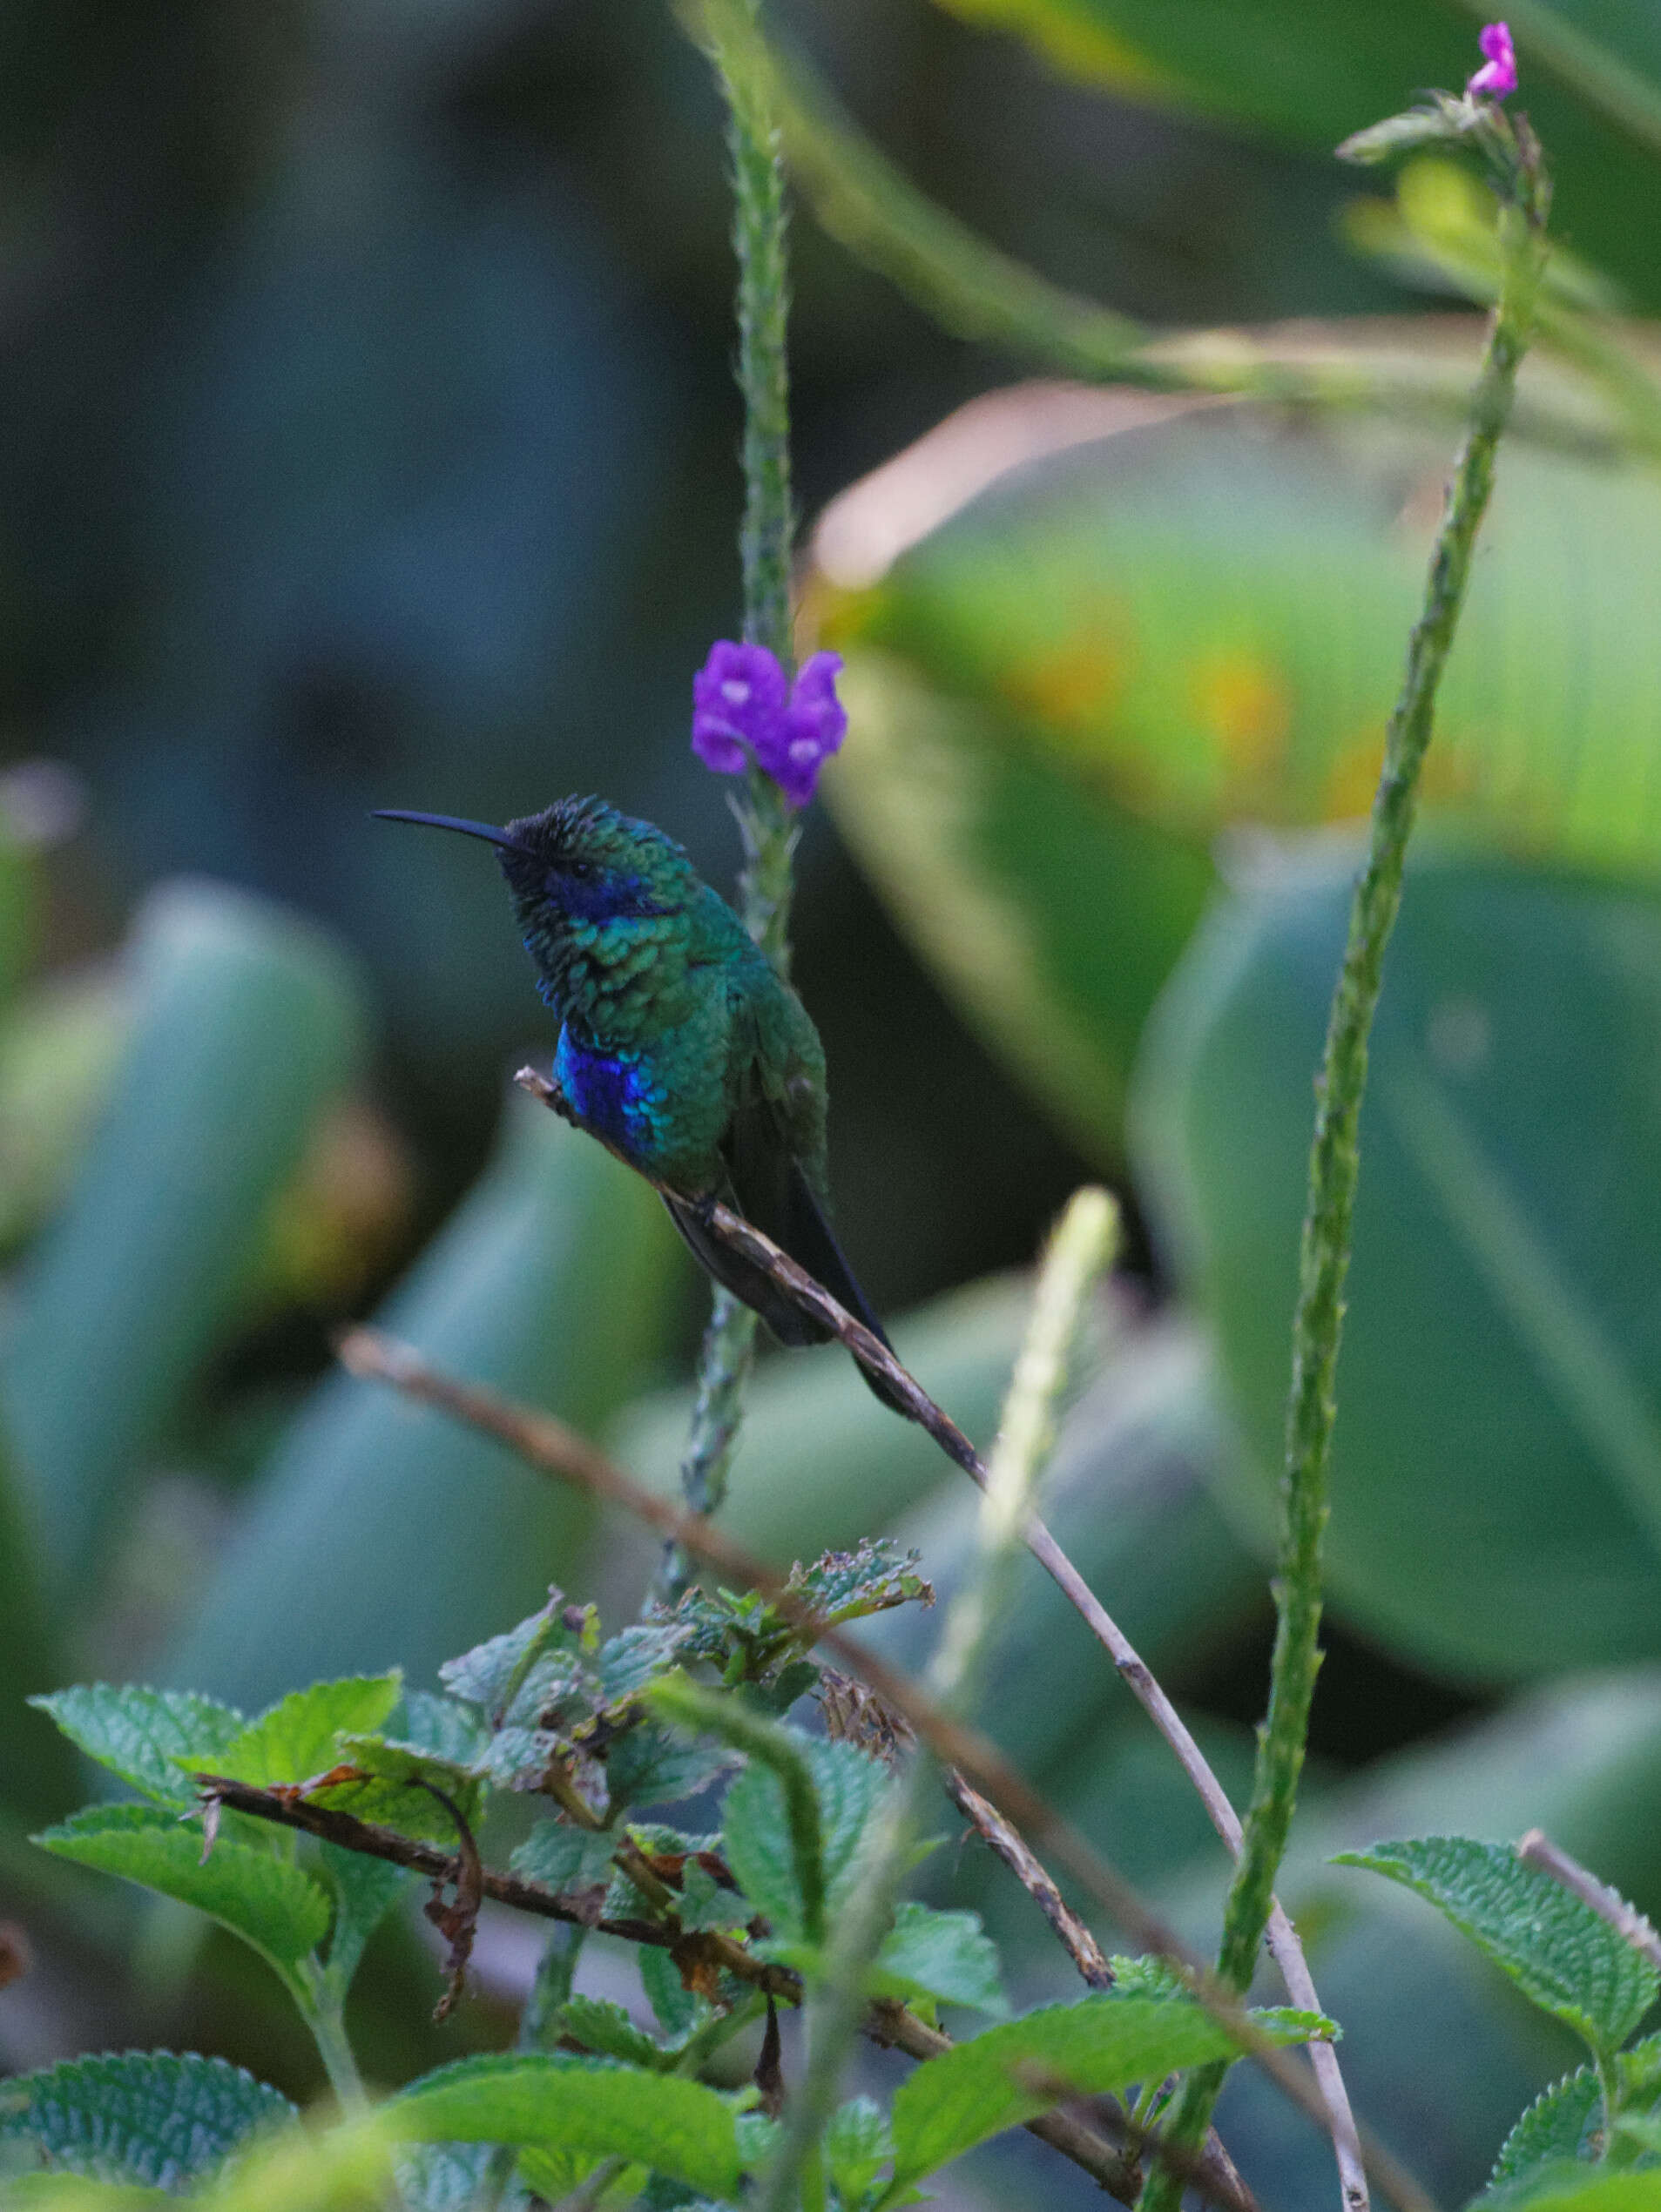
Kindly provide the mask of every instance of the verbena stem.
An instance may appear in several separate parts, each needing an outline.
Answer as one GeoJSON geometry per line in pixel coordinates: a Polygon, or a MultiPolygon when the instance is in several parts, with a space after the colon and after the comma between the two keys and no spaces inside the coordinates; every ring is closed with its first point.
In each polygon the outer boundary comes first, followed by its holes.
{"type": "MultiPolygon", "coordinates": [[[[788,676],[793,666],[790,590],[795,522],[791,482],[787,352],[788,279],[784,173],[777,129],[764,91],[751,73],[733,70],[719,33],[712,32],[708,46],[728,112],[728,140],[734,196],[733,243],[737,260],[738,381],[744,406],[742,459],[746,493],[739,538],[745,640],[771,651],[788,676]]],[[[727,1291],[717,1288],[700,1350],[696,1399],[681,1471],[683,1494],[692,1512],[712,1514],[723,1502],[753,1352],[757,1318],[727,1291]]],[[[789,971],[788,932],[797,834],[791,811],[775,785],[752,765],[742,796],[733,801],[744,850],[739,907],[748,931],[781,974],[789,971]]],[[[685,1587],[690,1573],[684,1553],[676,1546],[666,1552],[654,1595],[671,1602],[685,1587]]],[[[743,0],[746,24],[753,24],[760,0],[743,0]]]]}
{"type": "MultiPolygon", "coordinates": [[[[1227,1904],[1217,1974],[1225,1987],[1244,1994],[1255,1968],[1296,1799],[1316,1674],[1334,1387],[1359,1163],[1358,1130],[1385,950],[1400,906],[1406,850],[1415,815],[1419,773],[1432,731],[1435,697],[1466,594],[1475,540],[1492,488],[1496,457],[1532,327],[1535,295],[1543,267],[1549,189],[1526,122],[1516,126],[1520,154],[1500,219],[1505,274],[1473,397],[1470,426],[1457,457],[1431,560],[1421,614],[1410,638],[1405,680],[1388,727],[1365,863],[1353,900],[1347,948],[1333,1001],[1320,1076],[1293,1330],[1274,1648],[1268,1715],[1259,1735],[1254,1786],[1227,1904]]],[[[1154,2168],[1143,2194],[1144,2212],[1178,2212],[1181,2155],[1202,2141],[1226,2066],[1212,2066],[1187,2078],[1165,2134],[1178,2160],[1154,2168]]],[[[1352,2206],[1360,2183],[1346,2185],[1352,2206]]]]}

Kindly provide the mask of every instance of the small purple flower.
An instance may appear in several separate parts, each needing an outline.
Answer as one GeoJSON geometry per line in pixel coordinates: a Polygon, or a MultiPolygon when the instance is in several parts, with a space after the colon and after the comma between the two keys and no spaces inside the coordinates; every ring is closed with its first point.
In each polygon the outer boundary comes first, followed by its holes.
{"type": "Polygon", "coordinates": [[[1500,101],[1516,90],[1518,80],[1514,47],[1508,24],[1503,20],[1485,25],[1479,35],[1479,44],[1485,58],[1484,65],[1469,78],[1466,89],[1470,97],[1487,94],[1500,101]]]}
{"type": "Polygon", "coordinates": [[[783,671],[772,653],[760,645],[719,641],[693,680],[692,749],[706,766],[717,773],[740,773],[750,759],[776,783],[792,806],[802,807],[813,799],[822,762],[841,746],[847,720],[834,690],[841,657],[828,651],[817,652],[806,662],[787,692],[783,671]]]}

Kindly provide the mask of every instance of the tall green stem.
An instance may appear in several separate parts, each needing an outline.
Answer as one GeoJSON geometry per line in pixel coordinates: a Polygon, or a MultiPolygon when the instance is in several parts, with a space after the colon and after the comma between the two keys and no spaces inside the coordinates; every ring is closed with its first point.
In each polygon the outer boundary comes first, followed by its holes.
{"type": "MultiPolygon", "coordinates": [[[[779,134],[765,90],[752,73],[732,68],[719,29],[710,28],[709,48],[726,106],[734,203],[733,241],[737,262],[738,381],[744,408],[742,459],[746,493],[740,534],[744,639],[771,651],[787,675],[793,670],[790,576],[796,521],[791,485],[787,350],[788,279],[784,172],[779,134]]],[[[692,1512],[712,1514],[724,1499],[753,1353],[756,1317],[728,1291],[717,1288],[700,1350],[696,1399],[681,1474],[683,1494],[692,1512]]],[[[742,795],[733,800],[744,851],[739,908],[749,933],[783,975],[789,971],[788,931],[797,833],[791,811],[775,785],[752,765],[742,795]]],[[[662,1563],[654,1595],[672,1602],[689,1581],[689,1565],[679,1547],[670,1547],[662,1563]]],[[[755,23],[760,0],[743,0],[746,27],[755,23]]]]}
{"type": "MultiPolygon", "coordinates": [[[[1404,684],[1388,729],[1383,770],[1374,804],[1367,853],[1353,902],[1347,948],[1333,1001],[1320,1081],[1293,1341],[1274,1648],[1268,1715],[1259,1733],[1254,1785],[1228,1902],[1217,1973],[1226,1988],[1244,1994],[1254,1973],[1296,1799],[1317,1669],[1330,1446],[1359,1157],[1358,1130],[1385,950],[1400,906],[1406,851],[1416,810],[1419,774],[1432,730],[1435,698],[1467,590],[1476,536],[1491,491],[1496,454],[1532,326],[1535,296],[1545,260],[1544,223],[1550,192],[1530,138],[1523,134],[1523,155],[1501,219],[1505,275],[1473,398],[1471,425],[1457,457],[1429,567],[1422,612],[1411,636],[1404,684]]],[[[1178,2153],[1192,2152],[1204,2139],[1225,2066],[1191,2074],[1165,2133],[1178,2153]]],[[[1144,2190],[1144,2212],[1178,2212],[1180,2161],[1155,2168],[1144,2190]]]]}

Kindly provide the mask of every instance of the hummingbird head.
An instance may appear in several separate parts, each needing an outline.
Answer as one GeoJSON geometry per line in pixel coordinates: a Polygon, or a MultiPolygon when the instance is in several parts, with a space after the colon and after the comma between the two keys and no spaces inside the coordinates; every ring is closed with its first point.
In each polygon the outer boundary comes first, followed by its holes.
{"type": "Polygon", "coordinates": [[[643,922],[683,914],[699,886],[691,861],[681,846],[651,823],[625,815],[596,797],[571,797],[499,827],[460,818],[377,809],[378,817],[451,830],[491,842],[508,884],[525,942],[547,982],[567,977],[578,954],[576,932],[593,944],[592,930],[608,924],[643,922]]]}

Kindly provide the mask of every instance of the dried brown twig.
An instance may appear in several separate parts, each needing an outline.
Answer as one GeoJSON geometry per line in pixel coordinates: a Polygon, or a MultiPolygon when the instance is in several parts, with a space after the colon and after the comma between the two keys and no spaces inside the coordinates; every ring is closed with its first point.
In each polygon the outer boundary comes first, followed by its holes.
{"type": "MultiPolygon", "coordinates": [[[[1315,2085],[1287,2054],[1259,2038],[1239,2006],[1213,1990],[1206,1970],[1171,1928],[1036,1791],[983,1735],[942,1713],[919,1686],[841,1630],[824,1625],[777,1571],[757,1559],[712,1523],[653,1494],[586,1439],[551,1415],[520,1407],[489,1391],[444,1375],[409,1347],[372,1329],[359,1327],[339,1339],[337,1354],[349,1372],[388,1384],[498,1439],[530,1466],[613,1505],[691,1552],[739,1586],[757,1589],[903,1717],[946,1766],[960,1769],[1030,1835],[1044,1844],[1141,1949],[1168,1958],[1183,1971],[1198,1999],[1223,2020],[1249,2054],[1317,2125],[1328,2125],[1327,2109],[1315,2085]]],[[[1384,2148],[1368,2141],[1365,2155],[1381,2188],[1405,2212],[1435,2212],[1431,2199],[1384,2148]]]]}

